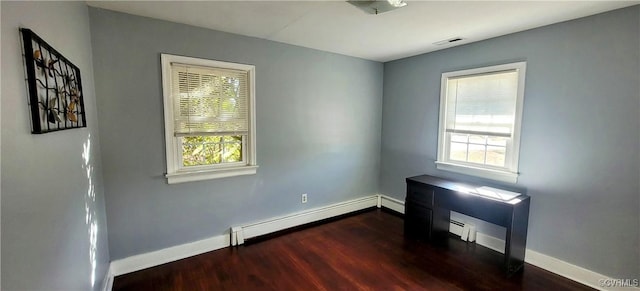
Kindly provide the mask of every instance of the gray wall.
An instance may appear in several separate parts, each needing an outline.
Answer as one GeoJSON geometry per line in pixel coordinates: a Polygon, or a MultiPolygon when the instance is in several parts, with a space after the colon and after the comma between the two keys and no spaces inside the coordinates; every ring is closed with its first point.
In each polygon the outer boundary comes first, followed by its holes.
{"type": "Polygon", "coordinates": [[[2,51],[1,57],[2,71],[2,159],[1,163],[2,183],[1,219],[2,223],[2,290],[99,290],[108,267],[109,260],[98,133],[88,9],[84,2],[46,3],[1,1],[2,51]],[[19,32],[18,27],[30,28],[63,54],[81,69],[88,127],[40,135],[30,135],[30,120],[19,32]],[[84,147],[89,148],[88,163],[83,157],[84,147]],[[97,229],[97,235],[92,238],[90,228],[93,224],[97,229]]]}
{"type": "Polygon", "coordinates": [[[274,217],[377,193],[381,129],[383,64],[264,40],[98,9],[90,8],[91,29],[103,156],[110,252],[113,260],[226,233],[231,226],[274,217]],[[257,160],[260,167],[255,175],[169,185],[163,175],[166,171],[160,65],[160,52],[256,65],[257,131],[257,160]],[[309,193],[309,203],[300,204],[301,193],[309,193]]]}
{"type": "MultiPolygon", "coordinates": [[[[638,278],[640,271],[640,219],[639,215],[640,141],[640,38],[640,6],[624,9],[462,46],[386,63],[384,70],[384,83],[381,185],[382,193],[402,199],[405,191],[404,178],[425,173],[474,181],[484,181],[437,170],[434,165],[437,149],[440,77],[443,72],[523,60],[527,62],[525,96],[520,159],[520,177],[516,186],[527,188],[532,199],[528,240],[528,248],[597,272],[617,278],[638,278]]],[[[496,226],[482,225],[481,230],[491,233],[500,232],[496,226]]]]}

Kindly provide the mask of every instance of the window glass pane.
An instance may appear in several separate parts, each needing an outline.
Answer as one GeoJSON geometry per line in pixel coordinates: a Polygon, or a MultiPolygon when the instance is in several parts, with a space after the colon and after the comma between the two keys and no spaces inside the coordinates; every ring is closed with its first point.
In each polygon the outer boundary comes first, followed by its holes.
{"type": "Polygon", "coordinates": [[[219,143],[215,143],[213,144],[209,144],[207,145],[207,149],[206,164],[210,165],[211,164],[218,164],[222,162],[222,148],[220,144],[219,143]]]}
{"type": "Polygon", "coordinates": [[[469,143],[480,144],[484,145],[486,140],[486,136],[471,135],[470,137],[469,135],[469,143]]]}
{"type": "Polygon", "coordinates": [[[182,138],[182,165],[186,167],[193,166],[211,165],[223,163],[242,161],[242,136],[191,136],[182,138]]]}
{"type": "Polygon", "coordinates": [[[225,153],[224,158],[225,162],[238,162],[242,160],[242,158],[241,143],[228,143],[224,145],[225,149],[224,151],[225,153]]]}
{"type": "Polygon", "coordinates": [[[452,142],[450,145],[450,155],[449,159],[453,160],[462,161],[466,161],[467,157],[467,144],[465,143],[460,143],[452,142]]]}
{"type": "Polygon", "coordinates": [[[488,137],[487,144],[490,145],[506,147],[507,145],[508,138],[504,137],[490,137],[492,136],[488,137]]]}
{"type": "Polygon", "coordinates": [[[452,142],[456,142],[467,143],[468,141],[468,135],[464,134],[451,134],[451,140],[452,142]]]}
{"type": "Polygon", "coordinates": [[[486,146],[482,145],[469,144],[469,149],[468,162],[483,164],[485,163],[485,147],[486,146]]]}
{"type": "Polygon", "coordinates": [[[487,146],[486,159],[486,164],[495,166],[504,167],[505,165],[505,161],[506,151],[504,147],[501,147],[487,146]]]}
{"type": "Polygon", "coordinates": [[[223,136],[224,142],[241,142],[242,140],[242,136],[223,136]]]}
{"type": "Polygon", "coordinates": [[[182,147],[183,157],[183,166],[190,166],[201,165],[205,164],[205,160],[206,156],[204,149],[204,145],[200,143],[195,143],[183,143],[182,147]]]}

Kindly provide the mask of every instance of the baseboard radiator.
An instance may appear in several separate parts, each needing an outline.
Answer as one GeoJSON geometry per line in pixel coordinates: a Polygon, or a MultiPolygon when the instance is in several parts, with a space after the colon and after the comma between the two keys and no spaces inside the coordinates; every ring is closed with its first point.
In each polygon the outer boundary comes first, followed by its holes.
{"type": "Polygon", "coordinates": [[[452,219],[450,221],[449,233],[450,232],[454,234],[460,236],[463,241],[475,242],[476,238],[476,229],[475,225],[463,222],[463,221],[452,219]]]}

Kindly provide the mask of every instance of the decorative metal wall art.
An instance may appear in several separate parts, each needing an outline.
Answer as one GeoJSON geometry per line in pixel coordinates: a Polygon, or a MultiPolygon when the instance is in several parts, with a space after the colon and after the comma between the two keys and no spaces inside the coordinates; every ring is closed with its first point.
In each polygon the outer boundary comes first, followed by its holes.
{"type": "Polygon", "coordinates": [[[21,27],[22,40],[28,87],[29,101],[32,124],[32,134],[38,134],[74,128],[86,127],[86,120],[80,72],[79,68],[72,63],[32,31],[21,27]]]}

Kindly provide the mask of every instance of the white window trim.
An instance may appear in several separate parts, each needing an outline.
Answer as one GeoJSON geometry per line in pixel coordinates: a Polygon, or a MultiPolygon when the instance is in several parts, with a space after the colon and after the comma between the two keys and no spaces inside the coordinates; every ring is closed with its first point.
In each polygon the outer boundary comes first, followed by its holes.
{"type": "Polygon", "coordinates": [[[161,54],[165,133],[166,155],[167,171],[166,176],[168,184],[179,183],[229,177],[235,176],[256,174],[258,167],[256,161],[256,135],[255,131],[256,127],[255,108],[255,66],[243,64],[225,62],[166,54],[161,54]],[[181,166],[181,153],[177,152],[180,147],[178,138],[174,134],[174,126],[173,101],[171,97],[171,62],[200,66],[226,68],[247,71],[249,75],[249,115],[250,122],[246,142],[243,146],[243,153],[246,153],[246,165],[236,163],[225,165],[219,165],[207,167],[197,167],[190,169],[181,166]]]}
{"type": "Polygon", "coordinates": [[[442,74],[440,103],[439,122],[437,157],[436,165],[437,169],[485,178],[500,181],[512,183],[516,183],[519,175],[518,169],[520,146],[521,126],[524,96],[525,80],[526,62],[516,62],[507,64],[464,70],[448,72],[442,74]],[[446,156],[447,139],[445,129],[447,104],[446,100],[447,96],[447,79],[455,77],[482,74],[516,69],[518,72],[518,84],[514,125],[512,140],[511,153],[507,155],[505,162],[505,170],[495,169],[488,167],[476,166],[465,163],[457,163],[449,161],[446,156]]]}

